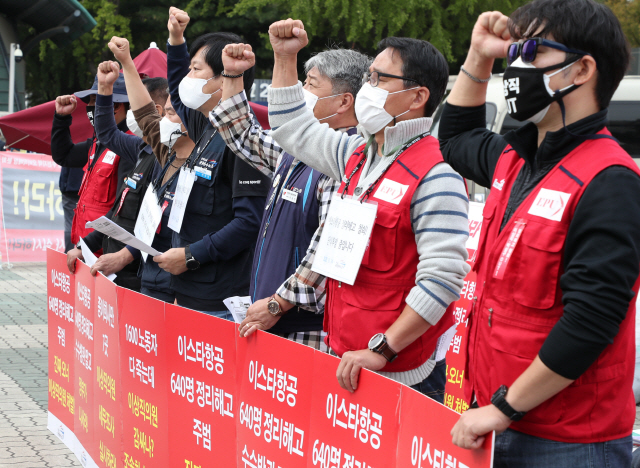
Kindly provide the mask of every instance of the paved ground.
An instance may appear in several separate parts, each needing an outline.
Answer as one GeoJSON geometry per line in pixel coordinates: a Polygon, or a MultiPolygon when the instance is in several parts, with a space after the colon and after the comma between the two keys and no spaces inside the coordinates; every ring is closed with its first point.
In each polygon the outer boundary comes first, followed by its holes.
{"type": "Polygon", "coordinates": [[[10,270],[0,270],[0,467],[20,468],[75,467],[81,466],[76,458],[57,437],[47,430],[47,318],[46,295],[46,269],[44,263],[34,264],[17,264],[10,270]]]}

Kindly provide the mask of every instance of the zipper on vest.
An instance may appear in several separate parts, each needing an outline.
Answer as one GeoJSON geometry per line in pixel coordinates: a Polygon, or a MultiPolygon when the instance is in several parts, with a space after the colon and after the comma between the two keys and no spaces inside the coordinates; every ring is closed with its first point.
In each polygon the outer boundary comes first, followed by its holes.
{"type": "Polygon", "coordinates": [[[493,308],[489,308],[488,311],[489,311],[488,322],[488,326],[491,327],[492,325],[492,320],[493,308]]]}
{"type": "Polygon", "coordinates": [[[263,233],[263,238],[267,237],[266,236],[267,231],[270,223],[270,219],[266,222],[265,227],[263,233]]]}

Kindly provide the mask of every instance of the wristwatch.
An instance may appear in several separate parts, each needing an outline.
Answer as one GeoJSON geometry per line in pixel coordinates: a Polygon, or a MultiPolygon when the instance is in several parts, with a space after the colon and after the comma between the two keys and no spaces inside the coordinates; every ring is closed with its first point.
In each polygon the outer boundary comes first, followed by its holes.
{"type": "Polygon", "coordinates": [[[281,316],[285,313],[282,309],[279,303],[275,298],[275,295],[270,298],[268,303],[267,304],[267,308],[269,312],[272,316],[277,317],[281,316]]]}
{"type": "Polygon", "coordinates": [[[185,253],[186,265],[189,270],[195,270],[199,268],[200,266],[200,262],[198,261],[192,256],[189,245],[188,244],[185,248],[185,253]]]}
{"type": "Polygon", "coordinates": [[[388,344],[386,336],[382,333],[378,333],[371,338],[368,344],[368,348],[372,351],[381,355],[386,358],[388,362],[392,362],[399,356],[388,344]]]}
{"type": "Polygon", "coordinates": [[[495,406],[504,414],[513,421],[519,421],[525,416],[526,412],[518,412],[507,402],[505,398],[508,391],[508,387],[502,384],[494,394],[491,399],[491,403],[495,406]]]}

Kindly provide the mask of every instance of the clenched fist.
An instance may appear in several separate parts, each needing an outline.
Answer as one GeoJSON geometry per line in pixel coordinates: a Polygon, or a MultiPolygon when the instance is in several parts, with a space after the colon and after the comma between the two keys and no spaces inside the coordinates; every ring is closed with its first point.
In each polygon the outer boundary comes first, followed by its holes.
{"type": "Polygon", "coordinates": [[[132,61],[129,42],[127,39],[113,36],[108,44],[109,49],[111,50],[117,60],[124,65],[132,61]]]}
{"type": "Polygon", "coordinates": [[[255,65],[255,55],[252,51],[252,47],[248,44],[244,44],[227,44],[223,50],[222,59],[225,73],[229,75],[238,75],[243,73],[255,65]]]}
{"type": "Polygon", "coordinates": [[[269,38],[276,56],[287,57],[296,56],[298,52],[308,44],[308,37],[301,20],[293,20],[289,19],[276,22],[271,25],[269,29],[269,38]]]}
{"type": "Polygon", "coordinates": [[[77,106],[77,100],[76,96],[72,95],[66,95],[62,96],[57,96],[55,103],[55,113],[61,116],[67,115],[71,115],[75,110],[77,106]]]}
{"type": "Polygon", "coordinates": [[[471,48],[475,52],[482,57],[488,59],[502,58],[506,57],[508,48],[512,41],[508,26],[508,17],[497,11],[492,12],[486,12],[480,15],[472,31],[471,48]]]}
{"type": "Polygon", "coordinates": [[[112,87],[119,76],[119,67],[118,63],[111,61],[106,61],[99,64],[97,73],[99,85],[112,87]]]}
{"type": "Polygon", "coordinates": [[[169,41],[171,45],[178,45],[184,43],[184,32],[190,20],[188,13],[175,7],[170,7],[169,13],[168,28],[170,36],[170,40],[169,41]]]}

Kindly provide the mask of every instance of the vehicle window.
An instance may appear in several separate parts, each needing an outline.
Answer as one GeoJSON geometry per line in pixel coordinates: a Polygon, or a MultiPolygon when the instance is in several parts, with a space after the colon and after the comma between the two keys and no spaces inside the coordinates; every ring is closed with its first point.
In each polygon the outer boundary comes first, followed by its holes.
{"type": "Polygon", "coordinates": [[[640,158],[640,101],[611,101],[608,116],[609,122],[608,127],[612,134],[620,143],[623,149],[629,153],[634,158],[640,158]]]}

